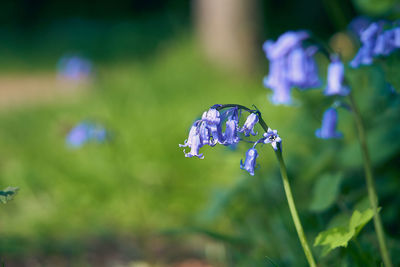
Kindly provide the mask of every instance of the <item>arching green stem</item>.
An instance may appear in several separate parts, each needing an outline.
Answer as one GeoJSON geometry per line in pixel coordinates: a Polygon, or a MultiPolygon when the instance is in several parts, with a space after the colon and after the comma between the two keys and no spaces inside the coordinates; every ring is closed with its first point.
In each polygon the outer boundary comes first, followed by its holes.
{"type": "Polygon", "coordinates": [[[279,163],[281,175],[286,196],[288,203],[289,208],[296,230],[302,246],[303,250],[308,262],[309,266],[313,267],[317,266],[313,257],[312,252],[308,244],[301,222],[297,212],[289,181],[287,174],[286,167],[282,156],[282,152],[280,146],[279,146],[275,153],[279,163]]]}
{"type": "Polygon", "coordinates": [[[378,211],[378,197],[376,191],[371,162],[367,145],[366,136],[365,130],[363,124],[361,114],[355,101],[351,93],[349,97],[353,115],[355,122],[358,134],[363,159],[365,175],[366,182],[369,200],[374,213],[373,221],[376,233],[378,239],[379,247],[383,262],[386,267],[392,267],[393,265],[391,261],[389,252],[386,245],[385,236],[382,221],[380,215],[378,211]]]}

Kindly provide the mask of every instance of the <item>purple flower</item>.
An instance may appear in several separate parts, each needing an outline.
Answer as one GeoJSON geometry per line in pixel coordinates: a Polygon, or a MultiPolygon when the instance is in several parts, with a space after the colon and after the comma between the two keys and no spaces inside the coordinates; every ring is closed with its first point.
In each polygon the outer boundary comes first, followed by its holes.
{"type": "Polygon", "coordinates": [[[247,151],[244,165],[241,159],[240,164],[240,168],[245,170],[249,172],[250,175],[254,176],[254,171],[256,163],[256,159],[258,156],[257,150],[255,148],[251,148],[247,151]]]}
{"type": "Polygon", "coordinates": [[[288,82],[285,82],[274,88],[272,96],[269,97],[270,101],[275,105],[290,105],[293,103],[291,95],[291,87],[290,87],[288,82]]]}
{"type": "Polygon", "coordinates": [[[195,136],[196,135],[198,134],[198,126],[197,128],[198,121],[196,121],[192,126],[189,132],[189,134],[188,139],[185,140],[183,145],[181,144],[179,144],[179,147],[191,147],[192,144],[195,136]]]}
{"type": "Polygon", "coordinates": [[[378,56],[381,55],[386,56],[390,54],[395,48],[394,43],[394,31],[392,30],[387,30],[379,35],[377,38],[375,46],[373,51],[374,55],[378,56]]]}
{"type": "Polygon", "coordinates": [[[304,31],[299,31],[297,32],[287,32],[280,36],[275,43],[269,40],[264,43],[263,48],[269,61],[269,73],[267,77],[265,77],[263,82],[265,87],[269,88],[274,92],[270,100],[275,104],[284,104],[288,105],[292,103],[291,98],[291,87],[297,87],[304,89],[320,86],[317,66],[313,57],[317,50],[317,47],[311,46],[305,49],[302,46],[302,41],[309,37],[308,33],[304,31]]]}
{"type": "Polygon", "coordinates": [[[213,145],[210,141],[210,131],[208,127],[207,128],[207,123],[204,121],[203,120],[200,124],[199,130],[200,138],[202,145],[213,145]]]}
{"type": "Polygon", "coordinates": [[[239,120],[238,117],[238,113],[237,108],[234,108],[232,111],[233,113],[228,119],[226,122],[226,127],[224,135],[224,145],[230,145],[237,144],[239,141],[240,140],[237,134],[238,130],[238,124],[239,120]]]}
{"type": "Polygon", "coordinates": [[[281,141],[282,141],[278,134],[277,135],[277,130],[273,130],[269,128],[268,127],[268,131],[265,133],[264,134],[264,143],[267,144],[271,144],[273,148],[276,151],[278,149],[278,145],[280,145],[281,141]]]}
{"type": "Polygon", "coordinates": [[[239,132],[243,132],[245,136],[249,136],[250,134],[254,135],[258,134],[254,132],[254,128],[255,124],[259,121],[258,115],[255,113],[251,113],[247,118],[243,126],[239,131],[239,132]]]}
{"type": "Polygon", "coordinates": [[[337,117],[338,117],[336,109],[332,108],[328,108],[325,112],[323,116],[322,125],[320,129],[317,129],[315,133],[318,138],[326,139],[335,138],[340,138],[344,135],[336,130],[337,124],[337,117]]]}
{"type": "Polygon", "coordinates": [[[350,63],[350,67],[356,68],[360,66],[361,65],[368,65],[372,64],[373,60],[373,52],[375,48],[376,42],[378,35],[381,30],[381,25],[377,23],[371,23],[369,26],[360,32],[360,39],[362,43],[362,45],[354,58],[350,63]]]}
{"type": "Polygon", "coordinates": [[[327,86],[325,89],[324,94],[327,95],[340,95],[344,96],[349,94],[350,90],[348,87],[343,84],[344,78],[344,66],[342,62],[337,58],[333,58],[331,62],[328,67],[327,86]]]}
{"type": "Polygon", "coordinates": [[[221,121],[220,114],[218,110],[214,108],[210,108],[208,111],[203,113],[202,120],[206,121],[207,125],[208,128],[212,136],[212,145],[214,145],[218,143],[223,144],[224,140],[221,127],[221,121]]]}
{"type": "Polygon", "coordinates": [[[89,78],[92,72],[92,63],[87,59],[74,55],[72,56],[65,56],[60,59],[57,64],[57,68],[59,77],[71,80],[73,80],[77,81],[89,78]]]}
{"type": "Polygon", "coordinates": [[[81,122],[72,129],[71,130],[66,137],[66,143],[68,147],[74,148],[78,148],[91,141],[100,143],[105,141],[107,137],[107,133],[106,129],[102,126],[94,123],[88,122],[81,122]]]}
{"type": "Polygon", "coordinates": [[[196,121],[192,126],[189,132],[189,134],[188,139],[186,139],[183,145],[179,143],[179,147],[188,147],[192,150],[188,153],[185,152],[185,148],[183,151],[185,153],[185,157],[192,157],[194,156],[199,158],[202,159],[204,158],[203,154],[199,154],[199,149],[203,146],[202,143],[201,139],[198,125],[200,121],[196,121]]]}
{"type": "Polygon", "coordinates": [[[299,46],[290,52],[288,56],[288,64],[287,77],[290,82],[294,85],[304,89],[309,88],[316,87],[320,85],[320,81],[318,75],[318,71],[313,56],[316,53],[317,49],[315,46],[311,46],[305,49],[299,46]]]}
{"type": "Polygon", "coordinates": [[[270,60],[282,57],[286,55],[294,48],[300,45],[302,41],[308,38],[309,34],[305,31],[301,31],[293,32],[295,31],[290,31],[283,34],[279,37],[275,43],[269,40],[264,43],[263,48],[267,56],[270,60]]]}
{"type": "Polygon", "coordinates": [[[204,158],[203,153],[199,154],[199,150],[202,146],[199,133],[197,134],[192,137],[191,147],[190,145],[191,151],[188,153],[186,153],[184,148],[183,152],[185,153],[185,157],[194,157],[194,156],[199,158],[202,159],[204,158]]]}
{"type": "Polygon", "coordinates": [[[392,29],[393,33],[393,44],[395,47],[396,48],[400,48],[400,27],[394,27],[396,28],[392,29]]]}

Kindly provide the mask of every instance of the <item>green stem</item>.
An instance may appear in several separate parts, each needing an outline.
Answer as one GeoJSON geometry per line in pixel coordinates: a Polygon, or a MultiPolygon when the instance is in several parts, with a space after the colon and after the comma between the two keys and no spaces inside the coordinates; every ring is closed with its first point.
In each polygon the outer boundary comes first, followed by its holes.
{"type": "Polygon", "coordinates": [[[282,156],[282,152],[280,146],[275,152],[278,160],[284,188],[288,203],[291,215],[299,238],[308,262],[310,267],[315,267],[317,266],[314,259],[310,248],[309,247],[300,219],[297,212],[296,208],[288,178],[285,164],[282,156]]]}
{"type": "Polygon", "coordinates": [[[385,266],[388,267],[392,267],[393,265],[391,261],[389,253],[386,245],[384,232],[382,222],[380,215],[378,211],[378,199],[375,187],[374,179],[372,170],[372,166],[367,145],[366,139],[366,135],[362,120],[361,114],[351,93],[349,97],[359,138],[361,150],[363,158],[364,168],[368,194],[369,200],[374,213],[373,221],[378,240],[380,252],[385,266]]]}

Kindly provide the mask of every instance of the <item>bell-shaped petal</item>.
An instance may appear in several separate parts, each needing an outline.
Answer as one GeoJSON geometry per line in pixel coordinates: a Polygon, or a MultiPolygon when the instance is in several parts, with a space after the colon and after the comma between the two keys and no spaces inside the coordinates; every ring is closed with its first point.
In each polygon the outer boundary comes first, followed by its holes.
{"type": "Polygon", "coordinates": [[[236,144],[239,142],[239,138],[237,133],[238,131],[238,121],[231,117],[227,120],[226,124],[226,128],[224,136],[224,145],[231,145],[236,144]]]}
{"type": "Polygon", "coordinates": [[[335,108],[330,108],[325,111],[325,112],[323,116],[322,125],[320,129],[317,129],[315,133],[318,138],[326,139],[335,138],[340,138],[344,135],[336,130],[338,117],[337,112],[335,108]]]}
{"type": "Polygon", "coordinates": [[[254,132],[254,127],[259,120],[258,115],[255,113],[251,113],[247,118],[243,126],[239,131],[244,133],[245,136],[249,136],[250,134],[254,135],[258,134],[254,132]]]}
{"type": "Polygon", "coordinates": [[[195,122],[192,126],[189,132],[188,138],[184,141],[184,144],[179,144],[179,147],[191,147],[191,144],[192,146],[194,136],[198,135],[198,129],[197,122],[195,122]]]}
{"type": "Polygon", "coordinates": [[[256,149],[255,148],[251,148],[247,151],[246,156],[244,164],[241,159],[240,164],[240,168],[246,170],[250,175],[254,176],[254,171],[256,164],[256,158],[258,157],[258,153],[256,149]]]}
{"type": "Polygon", "coordinates": [[[324,94],[327,95],[340,95],[344,96],[349,94],[350,90],[349,87],[343,84],[344,80],[344,64],[339,59],[335,58],[331,62],[328,67],[327,82],[327,86],[325,89],[324,94]]]}
{"type": "Polygon", "coordinates": [[[269,98],[271,102],[275,105],[290,105],[294,102],[292,102],[291,92],[291,88],[288,82],[286,81],[284,82],[283,82],[273,89],[273,93],[269,98]]]}
{"type": "Polygon", "coordinates": [[[204,157],[202,153],[200,155],[199,150],[202,146],[199,134],[197,134],[193,136],[191,142],[191,147],[190,145],[191,151],[188,153],[186,153],[185,150],[183,152],[185,153],[185,157],[197,157],[201,159],[205,158],[204,157]]]}
{"type": "Polygon", "coordinates": [[[202,119],[202,120],[206,121],[207,125],[207,127],[209,130],[212,137],[212,141],[209,145],[214,145],[218,143],[223,144],[224,140],[223,133],[222,135],[221,121],[220,114],[218,110],[214,108],[210,108],[208,111],[203,114],[202,119]]]}
{"type": "Polygon", "coordinates": [[[212,145],[210,131],[208,127],[207,128],[207,123],[204,121],[203,120],[200,124],[199,129],[199,133],[201,142],[203,146],[206,145],[212,145]]]}
{"type": "Polygon", "coordinates": [[[304,89],[316,87],[320,85],[320,81],[318,75],[318,71],[317,66],[313,57],[317,50],[316,46],[311,46],[306,49],[299,46],[291,51],[288,56],[287,62],[288,60],[287,78],[291,84],[300,88],[304,89]]]}

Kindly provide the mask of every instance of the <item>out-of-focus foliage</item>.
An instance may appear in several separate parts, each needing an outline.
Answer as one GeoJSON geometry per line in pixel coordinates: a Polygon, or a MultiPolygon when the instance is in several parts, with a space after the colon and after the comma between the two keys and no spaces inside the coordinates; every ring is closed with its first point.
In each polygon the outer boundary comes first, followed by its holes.
{"type": "Polygon", "coordinates": [[[314,246],[323,246],[324,248],[322,254],[325,255],[329,253],[332,250],[338,247],[347,247],[349,241],[359,233],[366,223],[367,224],[373,217],[373,213],[372,209],[368,209],[363,212],[356,210],[353,213],[347,225],[332,228],[328,230],[319,233],[314,242],[314,246]]]}
{"type": "Polygon", "coordinates": [[[2,190],[0,190],[0,202],[2,203],[6,203],[14,198],[14,197],[17,193],[19,189],[18,187],[7,187],[6,189],[2,190]]]}

